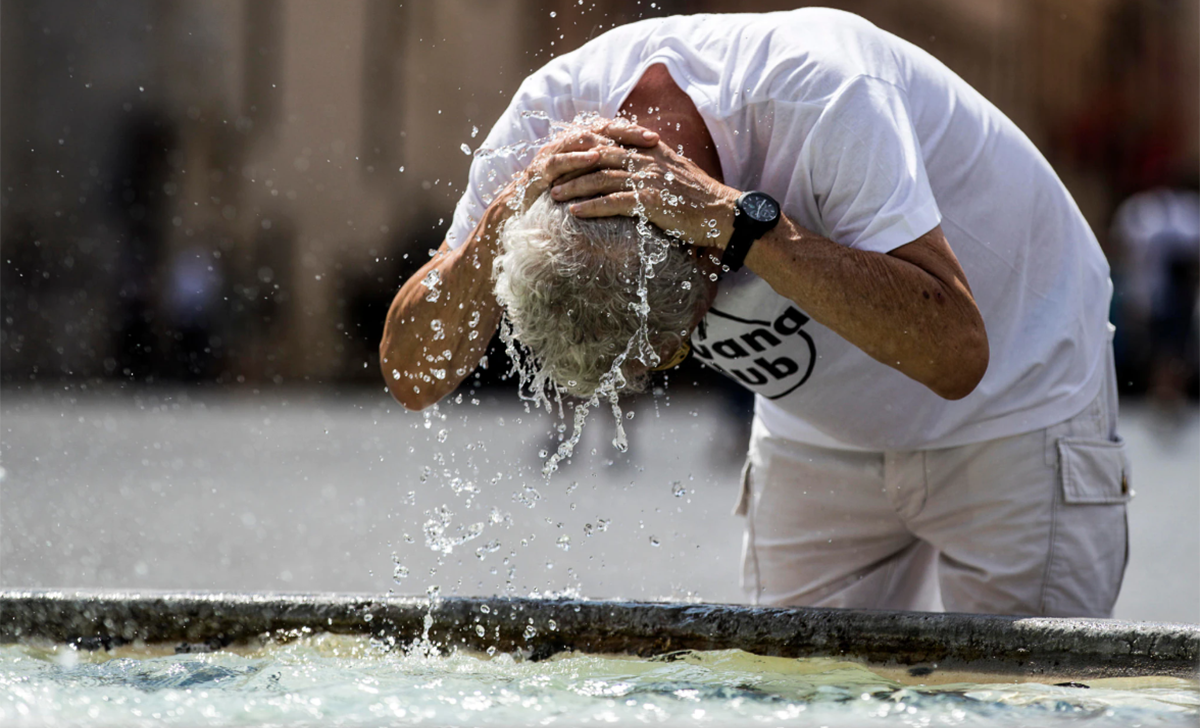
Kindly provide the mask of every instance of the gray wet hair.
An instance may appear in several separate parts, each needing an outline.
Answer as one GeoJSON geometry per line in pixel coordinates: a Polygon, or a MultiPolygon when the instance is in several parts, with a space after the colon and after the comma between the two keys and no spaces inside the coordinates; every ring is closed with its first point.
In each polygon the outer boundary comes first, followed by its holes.
{"type": "Polygon", "coordinates": [[[619,391],[642,391],[649,378],[644,366],[632,366],[639,350],[633,340],[639,331],[638,294],[642,245],[662,258],[651,266],[652,275],[647,279],[647,321],[650,345],[658,352],[674,352],[697,319],[698,309],[706,295],[707,282],[694,257],[655,226],[627,217],[580,219],[570,213],[566,204],[555,203],[544,193],[526,210],[511,217],[500,232],[502,252],[494,264],[495,293],[506,314],[513,336],[531,353],[542,371],[564,391],[584,399],[593,396],[618,356],[630,352],[622,367],[624,382],[619,391]]]}

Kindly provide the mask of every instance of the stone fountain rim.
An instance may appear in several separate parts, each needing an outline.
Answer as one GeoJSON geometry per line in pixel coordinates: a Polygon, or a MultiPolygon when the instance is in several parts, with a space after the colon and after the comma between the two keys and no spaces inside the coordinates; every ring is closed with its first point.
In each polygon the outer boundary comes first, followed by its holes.
{"type": "Polygon", "coordinates": [[[40,639],[98,649],[133,642],[174,642],[184,647],[214,647],[300,630],[373,635],[406,645],[426,633],[436,642],[482,650],[490,646],[539,658],[565,650],[650,656],[682,650],[741,649],[755,654],[785,657],[828,656],[909,669],[951,669],[1022,677],[1039,676],[1104,677],[1173,676],[1197,679],[1200,660],[1200,625],[1108,620],[812,608],[783,608],[672,602],[645,602],[564,598],[452,597],[432,599],[368,594],[10,589],[0,591],[0,644],[40,639]]]}

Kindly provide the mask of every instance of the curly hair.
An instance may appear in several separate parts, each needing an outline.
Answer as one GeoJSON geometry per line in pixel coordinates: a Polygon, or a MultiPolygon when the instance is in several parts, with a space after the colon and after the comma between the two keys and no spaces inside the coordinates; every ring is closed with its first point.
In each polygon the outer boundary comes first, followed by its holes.
{"type": "Polygon", "coordinates": [[[633,366],[638,350],[635,340],[644,314],[651,348],[656,352],[672,351],[682,344],[706,295],[707,282],[694,257],[655,226],[627,217],[580,219],[571,214],[565,204],[554,203],[545,193],[526,210],[511,217],[500,232],[502,252],[494,264],[495,295],[504,308],[514,337],[531,353],[543,372],[564,391],[583,398],[592,397],[617,358],[629,351],[617,380],[619,391],[642,391],[648,379],[647,366],[633,366]],[[642,251],[646,251],[648,265],[645,306],[638,292],[642,269],[642,251]]]}

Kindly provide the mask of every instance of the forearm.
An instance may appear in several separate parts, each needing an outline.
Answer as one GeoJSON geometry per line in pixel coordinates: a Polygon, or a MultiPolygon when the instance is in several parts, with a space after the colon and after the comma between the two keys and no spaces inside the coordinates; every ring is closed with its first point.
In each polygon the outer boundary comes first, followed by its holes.
{"type": "Polygon", "coordinates": [[[780,224],[751,247],[745,264],[783,296],[796,302],[806,313],[882,363],[892,367],[948,399],[958,399],[972,392],[988,367],[988,344],[983,322],[960,267],[928,252],[944,247],[948,258],[954,260],[939,228],[888,255],[849,249],[803,228],[785,217],[780,224]]]}
{"type": "Polygon", "coordinates": [[[389,310],[380,347],[381,368],[390,393],[408,409],[417,410],[427,407],[453,391],[475,369],[499,323],[501,311],[495,299],[491,274],[498,247],[498,229],[509,212],[504,205],[493,205],[465,243],[453,251],[445,243],[435,256],[403,285],[395,297],[389,310]],[[432,270],[437,272],[436,296],[426,282],[432,270]]]}

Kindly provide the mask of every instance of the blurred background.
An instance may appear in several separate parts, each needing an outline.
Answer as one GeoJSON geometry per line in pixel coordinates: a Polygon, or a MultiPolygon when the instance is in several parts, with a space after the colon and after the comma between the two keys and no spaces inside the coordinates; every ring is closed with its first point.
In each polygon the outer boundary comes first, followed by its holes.
{"type": "MultiPolygon", "coordinates": [[[[595,596],[680,596],[736,601],[738,520],[724,515],[733,498],[750,403],[701,368],[684,368],[667,387],[630,404],[633,412],[662,420],[651,445],[621,456],[606,443],[613,425],[594,415],[589,452],[548,485],[537,485],[537,451],[556,440],[556,419],[520,409],[501,351],[463,387],[466,398],[427,415],[405,413],[382,393],[376,350],[392,294],[439,243],[465,181],[471,155],[526,73],[616,24],[652,16],[733,9],[716,0],[441,0],[403,3],[392,0],[1,0],[0,22],[0,586],[97,586],[166,588],[424,590],[429,583],[397,574],[433,569],[442,589],[464,592],[576,588],[595,596]],[[604,555],[558,543],[577,511],[570,481],[588,479],[597,504],[623,511],[610,532],[596,528],[597,513],[576,524],[575,543],[604,532],[620,566],[599,567],[604,555]],[[512,576],[509,562],[540,537],[525,575],[512,576]],[[427,547],[441,537],[468,539],[457,550],[427,547]],[[708,484],[674,494],[688,476],[708,484]],[[698,565],[690,581],[675,560],[698,565]],[[488,518],[468,524],[486,501],[488,518]],[[449,499],[459,515],[438,514],[449,499]]],[[[1200,3],[1195,0],[859,0],[818,3],[850,10],[932,52],[1013,118],[1058,170],[1094,229],[1113,266],[1118,363],[1126,433],[1138,446],[1131,587],[1117,616],[1200,621],[1200,465],[1197,459],[1197,255],[1200,250],[1200,3]]],[[[810,3],[743,0],[737,11],[773,11],[810,3]]]]}

